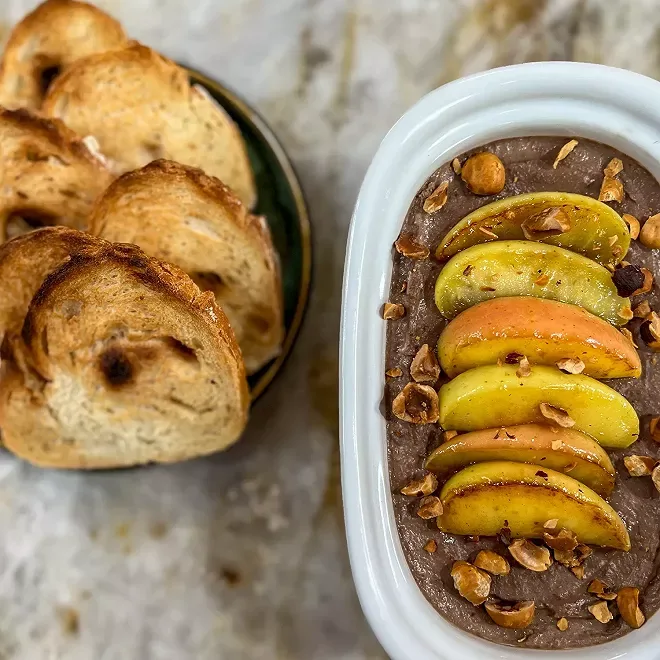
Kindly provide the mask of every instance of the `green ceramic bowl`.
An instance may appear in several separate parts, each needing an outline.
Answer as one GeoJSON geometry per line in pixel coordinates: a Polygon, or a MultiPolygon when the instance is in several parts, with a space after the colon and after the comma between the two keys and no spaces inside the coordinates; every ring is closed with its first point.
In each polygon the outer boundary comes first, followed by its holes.
{"type": "Polygon", "coordinates": [[[261,117],[235,94],[220,84],[197,71],[187,68],[192,84],[202,85],[231,117],[238,126],[246,143],[258,190],[258,202],[254,212],[266,217],[280,258],[283,291],[285,335],[281,354],[258,372],[249,377],[252,399],[256,400],[268,387],[282,367],[294,344],[304,316],[310,287],[312,260],[311,234],[307,206],[298,180],[289,160],[277,139],[261,117]]]}

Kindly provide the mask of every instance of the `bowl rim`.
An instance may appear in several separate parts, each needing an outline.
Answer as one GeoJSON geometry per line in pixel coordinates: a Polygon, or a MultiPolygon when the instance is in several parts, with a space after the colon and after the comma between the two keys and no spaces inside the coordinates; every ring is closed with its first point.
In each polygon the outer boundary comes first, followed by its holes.
{"type": "Polygon", "coordinates": [[[561,651],[534,650],[496,645],[460,630],[442,618],[426,600],[416,584],[405,559],[394,518],[388,472],[385,421],[380,410],[384,379],[385,325],[378,312],[388,296],[392,266],[391,249],[413,195],[433,171],[462,152],[499,138],[529,135],[556,135],[575,136],[602,141],[633,157],[660,180],[660,122],[652,110],[660,100],[660,83],[639,74],[601,65],[565,62],[540,62],[498,68],[454,81],[428,94],[402,116],[384,138],[366,174],[355,207],[349,232],[344,273],[340,343],[340,415],[342,488],[350,562],[361,605],[379,641],[394,660],[409,658],[443,660],[460,654],[464,660],[476,660],[485,656],[519,660],[530,656],[561,657],[567,660],[603,660],[623,657],[633,651],[640,660],[660,657],[654,650],[660,639],[660,615],[637,631],[601,645],[561,651]]]}
{"type": "Polygon", "coordinates": [[[284,175],[293,197],[301,239],[302,252],[301,259],[301,280],[295,310],[290,323],[285,329],[285,333],[280,354],[269,363],[250,392],[252,405],[262,396],[282,369],[296,342],[306,314],[311,289],[313,261],[312,230],[308,205],[298,177],[290,159],[276,135],[262,116],[241,97],[225,85],[194,68],[184,65],[185,69],[195,84],[200,84],[222,99],[223,105],[227,104],[249,124],[255,132],[261,135],[273,153],[284,175]]]}

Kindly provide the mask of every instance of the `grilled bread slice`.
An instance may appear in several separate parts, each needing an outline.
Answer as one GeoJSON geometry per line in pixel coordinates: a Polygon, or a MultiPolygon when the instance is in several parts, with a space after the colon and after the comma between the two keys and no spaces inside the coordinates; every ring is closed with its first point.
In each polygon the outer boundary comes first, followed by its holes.
{"type": "Polygon", "coordinates": [[[191,87],[186,71],[149,48],[133,41],[126,47],[79,60],[53,82],[43,104],[43,110],[47,115],[60,118],[72,129],[82,135],[92,135],[97,139],[102,153],[110,159],[116,174],[139,168],[156,159],[166,158],[203,169],[207,174],[216,176],[233,189],[243,202],[252,207],[256,198],[255,186],[245,146],[238,128],[225,113],[199,91],[191,87]]]}
{"type": "Polygon", "coordinates": [[[60,121],[41,118],[25,110],[8,110],[0,108],[0,147],[3,165],[0,169],[0,243],[39,226],[60,224],[83,230],[87,228],[87,218],[95,198],[107,187],[113,177],[110,172],[81,139],[60,121]]]}
{"type": "Polygon", "coordinates": [[[0,68],[0,105],[10,108],[22,107],[34,110],[40,108],[46,91],[54,78],[78,59],[92,54],[117,48],[126,43],[127,39],[121,26],[117,21],[93,5],[75,0],[46,0],[15,26],[6,45],[0,68]]]}
{"type": "Polygon", "coordinates": [[[227,320],[210,293],[203,293],[180,269],[148,257],[134,245],[102,245],[95,253],[76,253],[46,278],[31,301],[21,332],[28,359],[24,363],[7,360],[0,387],[0,423],[7,449],[37,465],[66,468],[104,468],[183,460],[224,449],[239,437],[247,421],[249,397],[240,351],[227,320]]]}
{"type": "Polygon", "coordinates": [[[187,272],[200,288],[213,291],[219,304],[229,319],[240,345],[248,372],[252,374],[279,352],[283,334],[282,299],[278,260],[267,226],[262,218],[251,215],[232,191],[216,178],[205,175],[201,170],[170,161],[158,160],[141,169],[125,174],[112,183],[96,203],[90,216],[90,231],[106,240],[136,243],[149,255],[175,264],[187,272]]]}

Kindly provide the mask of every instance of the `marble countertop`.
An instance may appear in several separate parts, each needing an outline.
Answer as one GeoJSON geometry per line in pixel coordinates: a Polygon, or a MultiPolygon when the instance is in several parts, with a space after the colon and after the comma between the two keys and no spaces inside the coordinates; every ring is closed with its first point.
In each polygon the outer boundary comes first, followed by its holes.
{"type": "MultiPolygon", "coordinates": [[[[384,133],[409,106],[434,87],[467,73],[509,63],[548,59],[572,59],[612,64],[655,76],[660,72],[660,23],[655,0],[314,0],[99,0],[98,4],[121,20],[130,35],[228,84],[263,114],[280,138],[298,170],[311,208],[316,253],[314,290],[309,313],[295,352],[273,388],[256,405],[246,439],[223,455],[178,466],[95,474],[73,474],[39,470],[0,455],[0,658],[190,660],[270,658],[360,660],[385,658],[363,617],[352,585],[344,538],[339,479],[337,388],[339,309],[345,241],[352,208],[365,170],[384,133]]],[[[13,22],[38,3],[33,0],[1,0],[0,38],[5,39],[13,22]]]]}

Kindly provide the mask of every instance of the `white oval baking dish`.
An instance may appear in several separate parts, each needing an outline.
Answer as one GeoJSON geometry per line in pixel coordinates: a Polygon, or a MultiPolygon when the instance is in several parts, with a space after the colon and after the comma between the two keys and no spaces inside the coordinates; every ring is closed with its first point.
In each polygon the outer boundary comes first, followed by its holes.
{"type": "Polygon", "coordinates": [[[603,645],[571,651],[533,651],[497,645],[467,634],[445,621],[426,600],[413,580],[400,544],[393,515],[388,474],[385,421],[379,409],[383,395],[385,339],[385,324],[378,313],[388,296],[392,265],[391,250],[412,198],[432,171],[463,151],[499,138],[532,135],[582,136],[606,143],[636,159],[660,180],[660,82],[623,70],[596,65],[558,62],[525,64],[497,69],[455,81],[428,94],[396,123],[382,142],[365,177],[354,212],[349,235],[344,276],[341,341],[340,393],[342,480],[347,536],[352,569],[362,608],[382,645],[394,660],[433,660],[499,658],[516,660],[538,656],[568,660],[609,660],[626,657],[644,660],[660,659],[660,614],[652,618],[646,625],[622,638],[603,645]]]}

